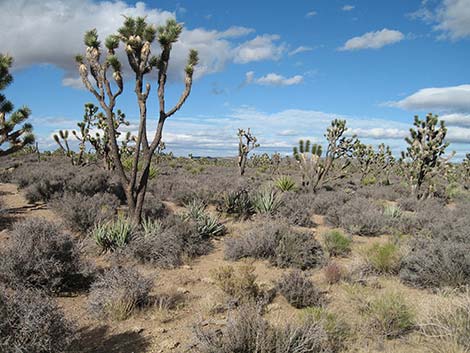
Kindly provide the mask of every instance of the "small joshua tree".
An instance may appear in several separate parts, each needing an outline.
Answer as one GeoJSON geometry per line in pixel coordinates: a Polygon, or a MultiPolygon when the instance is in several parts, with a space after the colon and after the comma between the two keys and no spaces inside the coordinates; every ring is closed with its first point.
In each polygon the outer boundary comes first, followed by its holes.
{"type": "Polygon", "coordinates": [[[408,179],[413,192],[419,199],[430,196],[429,190],[423,191],[422,188],[426,180],[429,184],[430,189],[432,189],[432,177],[436,175],[442,167],[445,167],[446,161],[442,156],[449,144],[445,139],[447,131],[443,120],[439,121],[438,115],[428,114],[425,120],[420,120],[418,116],[415,116],[414,123],[415,128],[410,128],[410,137],[404,138],[409,146],[406,151],[402,152],[401,163],[403,172],[408,179]]]}
{"type": "Polygon", "coordinates": [[[470,153],[467,153],[463,161],[462,162],[463,176],[464,182],[464,186],[466,189],[470,189],[470,153]]]}
{"type": "Polygon", "coordinates": [[[382,143],[378,147],[376,152],[371,145],[366,145],[357,140],[354,145],[353,157],[355,157],[358,163],[361,174],[361,182],[365,181],[366,177],[372,174],[376,178],[382,176],[381,182],[387,184],[389,183],[389,175],[392,168],[394,166],[395,160],[392,154],[390,147],[382,143]]]}
{"type": "Polygon", "coordinates": [[[325,136],[328,142],[326,153],[324,158],[322,158],[322,150],[321,146],[315,144],[310,148],[310,141],[307,140],[304,146],[303,140],[299,142],[299,148],[294,148],[293,152],[295,160],[297,160],[302,171],[303,179],[303,185],[310,187],[314,193],[325,183],[344,176],[350,164],[350,159],[354,150],[355,136],[347,138],[343,136],[347,129],[345,120],[334,119],[327,129],[325,136]],[[336,170],[335,176],[331,172],[334,166],[336,170]]]}
{"type": "Polygon", "coordinates": [[[239,144],[238,159],[238,164],[240,172],[240,175],[244,175],[245,171],[248,154],[254,149],[260,146],[257,142],[257,138],[251,134],[250,128],[246,131],[242,129],[238,129],[239,144]]]}
{"type": "MultiPolygon", "coordinates": [[[[32,134],[32,125],[28,123],[24,123],[22,127],[17,128],[18,125],[24,122],[29,118],[31,111],[28,107],[23,107],[14,112],[14,105],[0,92],[0,156],[5,156],[18,151],[34,142],[34,137],[32,134]],[[7,142],[9,146],[4,150],[1,146],[7,142]],[[6,117],[10,114],[9,118],[6,117]]],[[[13,78],[9,71],[12,65],[13,61],[12,57],[0,54],[0,91],[4,90],[9,85],[13,82],[13,78]]]]}
{"type": "Polygon", "coordinates": [[[76,58],[82,80],[85,86],[96,98],[104,113],[109,140],[110,154],[115,170],[124,188],[130,215],[136,223],[140,223],[145,196],[151,168],[152,157],[161,144],[163,128],[166,120],[177,112],[183,105],[189,96],[192,86],[194,69],[198,62],[198,52],[190,49],[188,60],[185,69],[184,90],[177,103],[170,109],[166,109],[165,92],[170,56],[173,44],[177,42],[184,27],[173,19],[169,19],[164,26],[156,27],[147,23],[144,17],[126,17],[123,26],[119,29],[117,34],[109,36],[105,42],[106,52],[104,52],[96,30],[87,31],[84,38],[86,49],[85,57],[80,56],[76,58]],[[122,75],[122,65],[115,53],[121,42],[124,46],[127,60],[135,78],[135,92],[140,112],[138,132],[133,146],[132,163],[130,170],[126,173],[117,139],[118,135],[114,112],[117,98],[122,94],[124,86],[122,75]],[[149,141],[147,131],[147,102],[150,96],[151,84],[145,77],[155,69],[157,74],[158,121],[153,138],[149,141]],[[152,45],[157,39],[161,50],[159,56],[153,56],[151,52],[152,45]],[[113,85],[107,75],[112,70],[113,85]],[[105,59],[101,60],[104,53],[105,59]]]}
{"type": "Polygon", "coordinates": [[[297,161],[301,170],[302,176],[302,186],[306,187],[310,184],[310,180],[312,176],[318,174],[321,162],[322,146],[318,144],[311,145],[310,139],[305,141],[301,140],[299,142],[299,146],[293,148],[293,153],[294,157],[297,161]]]}
{"type": "MultiPolygon", "coordinates": [[[[99,159],[103,161],[103,165],[105,169],[112,170],[114,166],[110,154],[111,149],[109,144],[110,140],[108,133],[106,117],[102,113],[98,113],[99,108],[90,102],[85,105],[85,113],[82,122],[77,123],[79,130],[72,130],[71,133],[79,143],[79,150],[78,154],[71,150],[68,142],[69,131],[65,130],[60,130],[58,134],[53,135],[54,139],[66,156],[70,158],[73,165],[83,165],[87,163],[84,158],[86,150],[87,144],[91,145],[99,159]],[[97,130],[94,135],[90,131],[97,130]]],[[[134,139],[128,131],[121,142],[121,146],[119,146],[119,153],[121,156],[130,154],[132,149],[128,144],[134,139]]],[[[128,126],[129,122],[125,118],[125,114],[118,110],[113,119],[118,138],[122,133],[117,129],[123,125],[128,126]]]]}

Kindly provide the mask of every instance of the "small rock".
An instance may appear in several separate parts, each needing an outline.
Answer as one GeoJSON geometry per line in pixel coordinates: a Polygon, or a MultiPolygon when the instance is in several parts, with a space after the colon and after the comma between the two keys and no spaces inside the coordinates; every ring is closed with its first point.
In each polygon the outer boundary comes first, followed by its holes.
{"type": "Polygon", "coordinates": [[[190,291],[188,289],[180,287],[181,288],[177,288],[176,291],[177,292],[181,294],[188,294],[190,291]]]}
{"type": "Polygon", "coordinates": [[[164,351],[168,350],[172,350],[176,348],[180,345],[180,342],[175,340],[170,339],[162,342],[161,347],[164,351]]]}

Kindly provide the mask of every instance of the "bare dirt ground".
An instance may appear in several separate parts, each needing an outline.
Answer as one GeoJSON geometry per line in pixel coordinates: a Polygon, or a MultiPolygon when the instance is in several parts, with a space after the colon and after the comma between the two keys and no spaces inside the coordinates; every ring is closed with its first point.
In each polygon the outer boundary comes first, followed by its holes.
{"type": "MultiPolygon", "coordinates": [[[[244,263],[250,263],[255,267],[259,284],[271,285],[286,271],[272,266],[263,261],[241,261],[236,263],[224,261],[224,238],[215,241],[215,248],[213,252],[175,270],[159,270],[152,267],[134,264],[142,273],[155,279],[154,295],[158,297],[171,292],[178,292],[183,298],[176,308],[170,309],[157,305],[138,312],[129,319],[121,322],[96,320],[87,313],[86,303],[87,297],[86,293],[73,296],[56,298],[67,317],[75,323],[81,333],[81,340],[76,343],[75,352],[102,353],[186,352],[191,348],[194,324],[212,325],[223,325],[228,313],[217,311],[217,306],[223,302],[222,293],[211,281],[211,272],[223,266],[230,265],[237,267],[244,263]]],[[[414,289],[405,286],[394,277],[381,276],[369,278],[365,285],[342,283],[331,285],[325,283],[322,270],[318,269],[309,272],[312,278],[326,294],[329,310],[345,321],[354,328],[353,340],[348,347],[348,352],[393,352],[397,353],[430,352],[425,347],[418,333],[412,333],[400,339],[386,340],[371,336],[358,309],[363,301],[387,290],[396,290],[403,293],[416,312],[418,319],[425,314],[428,307],[439,300],[445,300],[442,295],[414,289]]],[[[4,246],[8,238],[8,228],[12,223],[27,217],[44,217],[51,220],[61,221],[46,205],[29,205],[14,184],[0,184],[0,200],[7,211],[6,221],[0,224],[0,247],[4,246]]],[[[298,318],[300,311],[290,306],[279,294],[268,307],[267,317],[275,323],[284,323],[289,320],[298,318]]],[[[354,237],[352,254],[346,258],[336,259],[344,268],[351,268],[360,262],[363,249],[372,243],[385,241],[387,236],[375,238],[354,237]]],[[[228,230],[227,236],[239,234],[249,223],[224,220],[228,230]]],[[[113,260],[105,255],[90,255],[88,250],[87,260],[99,266],[109,266],[113,260]]],[[[318,234],[328,229],[324,224],[321,216],[313,216],[318,226],[311,231],[318,234]]],[[[176,206],[167,204],[174,210],[176,206]]]]}

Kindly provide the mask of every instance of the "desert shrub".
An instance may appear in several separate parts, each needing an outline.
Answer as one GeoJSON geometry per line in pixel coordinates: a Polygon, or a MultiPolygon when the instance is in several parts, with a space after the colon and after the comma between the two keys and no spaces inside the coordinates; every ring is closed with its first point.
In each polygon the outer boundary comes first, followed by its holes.
{"type": "Polygon", "coordinates": [[[170,229],[165,229],[161,229],[152,231],[145,231],[134,238],[126,249],[127,252],[134,258],[138,260],[142,263],[150,263],[161,268],[174,268],[182,265],[183,243],[181,237],[170,229]]]}
{"type": "Polygon", "coordinates": [[[105,193],[110,192],[112,188],[110,183],[111,177],[109,173],[105,171],[100,169],[84,168],[80,168],[74,176],[66,181],[66,183],[64,187],[65,191],[72,193],[79,193],[83,195],[90,196],[101,193],[105,193]]]}
{"type": "Polygon", "coordinates": [[[400,293],[392,292],[387,292],[371,300],[363,309],[368,318],[371,329],[378,334],[386,338],[394,338],[399,337],[410,331],[415,326],[415,317],[413,311],[406,303],[404,298],[400,293]]]}
{"type": "Polygon", "coordinates": [[[143,206],[143,210],[142,212],[143,218],[152,219],[158,219],[162,218],[167,215],[167,211],[165,206],[160,198],[151,193],[147,193],[145,197],[145,201],[143,206]]]}
{"type": "Polygon", "coordinates": [[[327,352],[329,348],[328,334],[322,326],[320,322],[313,320],[306,320],[299,324],[288,324],[284,326],[278,327],[271,326],[268,321],[263,318],[259,310],[253,305],[246,305],[239,308],[234,314],[229,317],[226,327],[221,332],[218,330],[207,330],[200,326],[196,327],[197,352],[204,353],[265,352],[294,353],[314,353],[327,352]]]}
{"type": "Polygon", "coordinates": [[[186,205],[187,211],[183,215],[183,220],[188,221],[193,221],[197,224],[198,232],[202,235],[206,237],[223,235],[226,231],[225,226],[220,223],[217,217],[209,214],[205,211],[206,205],[201,201],[195,199],[186,205]]]}
{"type": "Polygon", "coordinates": [[[314,223],[311,218],[312,213],[311,208],[309,204],[310,200],[310,196],[308,195],[291,192],[285,192],[282,196],[282,202],[281,206],[277,209],[277,214],[285,219],[292,225],[307,227],[310,227],[314,225],[314,223]]]}
{"type": "Polygon", "coordinates": [[[107,270],[102,274],[98,276],[97,280],[92,284],[88,300],[88,308],[91,313],[97,317],[115,320],[125,320],[137,309],[147,305],[149,298],[149,293],[152,287],[153,281],[142,276],[135,270],[131,268],[114,267],[107,270]]]}
{"type": "Polygon", "coordinates": [[[277,178],[274,182],[274,186],[279,190],[283,192],[293,191],[297,190],[297,186],[294,180],[289,176],[284,175],[277,178]]]}
{"type": "Polygon", "coordinates": [[[399,247],[393,243],[389,242],[385,244],[381,244],[375,243],[370,248],[366,250],[365,254],[366,262],[375,272],[384,274],[392,274],[397,273],[400,267],[401,253],[400,255],[399,247]]]}
{"type": "Polygon", "coordinates": [[[314,195],[311,206],[314,213],[320,215],[326,215],[331,207],[339,207],[341,206],[350,199],[350,195],[343,191],[321,191],[314,195]]]}
{"type": "Polygon", "coordinates": [[[401,280],[410,285],[418,287],[436,288],[448,286],[457,287],[468,284],[470,279],[470,244],[462,242],[458,242],[450,240],[443,240],[420,237],[413,240],[411,245],[411,249],[402,259],[399,273],[401,280]]]}
{"type": "Polygon", "coordinates": [[[358,189],[357,196],[367,198],[373,200],[379,200],[396,201],[400,196],[398,192],[393,188],[389,186],[383,185],[376,185],[370,184],[358,189]]]}
{"type": "Polygon", "coordinates": [[[301,232],[291,231],[280,238],[276,250],[276,254],[275,258],[271,260],[275,265],[283,268],[288,267],[294,267],[303,270],[315,267],[321,264],[323,260],[323,250],[318,242],[310,232],[301,232]]]}
{"type": "Polygon", "coordinates": [[[238,305],[239,304],[254,301],[258,301],[263,294],[261,289],[256,282],[257,277],[254,272],[255,268],[249,265],[245,265],[240,267],[237,272],[232,266],[224,266],[212,271],[211,276],[214,282],[229,298],[231,302],[238,305]]]}
{"type": "Polygon", "coordinates": [[[277,287],[280,294],[284,296],[291,305],[298,309],[313,306],[319,306],[322,304],[323,298],[322,294],[313,282],[309,278],[306,274],[299,270],[295,270],[287,274],[283,275],[277,284],[277,287]]]}
{"type": "Polygon", "coordinates": [[[343,228],[354,234],[366,236],[375,236],[380,234],[385,225],[384,217],[379,207],[377,207],[374,203],[363,197],[356,197],[347,202],[342,206],[330,208],[326,216],[326,219],[328,223],[334,226],[343,228]]]}
{"type": "Polygon", "coordinates": [[[55,199],[51,202],[51,206],[62,218],[67,227],[74,231],[86,233],[96,225],[111,219],[115,214],[120,203],[116,196],[109,194],[96,194],[92,197],[80,194],[67,193],[62,196],[55,199]]]}
{"type": "Polygon", "coordinates": [[[143,222],[143,229],[135,234],[127,245],[119,251],[119,255],[125,255],[133,257],[143,263],[151,263],[162,268],[174,268],[182,264],[184,258],[193,258],[207,254],[213,249],[212,238],[208,233],[201,233],[197,224],[191,220],[185,221],[177,216],[168,216],[162,223],[149,221],[143,222]]]}
{"type": "Polygon", "coordinates": [[[323,273],[325,280],[326,283],[330,284],[334,284],[339,282],[343,279],[345,275],[345,271],[343,267],[342,267],[338,264],[334,262],[329,262],[323,269],[323,273]]]}
{"type": "Polygon", "coordinates": [[[397,202],[398,206],[405,211],[413,212],[417,210],[418,209],[419,201],[415,196],[406,196],[408,197],[403,197],[398,199],[397,202]]]}
{"type": "Polygon", "coordinates": [[[62,312],[54,302],[53,299],[46,296],[39,291],[35,290],[22,289],[12,293],[7,294],[4,290],[0,289],[0,352],[23,353],[29,352],[40,353],[60,353],[66,351],[69,347],[74,337],[74,328],[72,324],[66,320],[62,312]]]}
{"type": "Polygon", "coordinates": [[[240,237],[232,237],[225,239],[225,258],[229,260],[235,261],[246,257],[250,257],[262,259],[270,259],[275,257],[279,238],[285,233],[289,231],[287,227],[276,221],[268,222],[270,221],[263,222],[263,220],[258,221],[253,223],[252,228],[240,237]]]}
{"type": "Polygon", "coordinates": [[[282,204],[282,199],[278,193],[274,191],[269,188],[264,188],[256,193],[253,197],[252,202],[255,212],[261,214],[268,214],[272,215],[276,213],[279,208],[282,204]]]}
{"type": "Polygon", "coordinates": [[[135,234],[136,228],[132,221],[123,217],[118,217],[117,219],[95,225],[94,229],[91,232],[91,237],[101,249],[104,253],[109,251],[112,252],[127,245],[135,234]]]}
{"type": "Polygon", "coordinates": [[[250,257],[270,260],[270,262],[279,267],[293,267],[303,269],[311,268],[316,266],[322,262],[323,254],[320,244],[316,240],[310,233],[296,231],[283,224],[282,220],[268,220],[256,222],[253,227],[242,237],[233,237],[226,240],[225,257],[230,260],[237,260],[246,257],[250,257]]]}
{"type": "Polygon", "coordinates": [[[420,326],[422,334],[426,337],[436,338],[443,343],[442,347],[455,347],[455,352],[466,352],[470,350],[470,297],[469,293],[465,293],[448,305],[439,305],[439,307],[434,308],[430,316],[420,326]]]}
{"type": "Polygon", "coordinates": [[[43,289],[52,293],[60,292],[74,288],[85,273],[85,265],[81,262],[78,248],[74,240],[69,234],[65,233],[55,224],[44,219],[30,218],[14,225],[8,246],[2,253],[0,259],[0,279],[13,287],[23,286],[43,289]]]}
{"type": "Polygon", "coordinates": [[[24,191],[24,195],[27,201],[31,203],[42,202],[47,202],[55,196],[62,193],[64,188],[65,182],[62,178],[53,178],[51,179],[44,179],[37,182],[28,186],[24,191]]]}
{"type": "Polygon", "coordinates": [[[350,253],[351,249],[352,238],[347,236],[340,230],[331,230],[323,233],[323,244],[324,248],[330,256],[341,256],[346,255],[350,253]]]}
{"type": "Polygon", "coordinates": [[[224,194],[222,201],[218,206],[219,211],[241,218],[245,219],[252,215],[254,211],[253,205],[248,192],[246,189],[241,189],[234,191],[230,191],[224,194]]]}
{"type": "Polygon", "coordinates": [[[172,217],[166,217],[164,224],[164,228],[169,231],[174,233],[181,240],[184,255],[190,258],[194,258],[200,256],[208,254],[213,249],[212,238],[209,234],[200,232],[199,226],[194,221],[185,221],[176,215],[172,217]]]}

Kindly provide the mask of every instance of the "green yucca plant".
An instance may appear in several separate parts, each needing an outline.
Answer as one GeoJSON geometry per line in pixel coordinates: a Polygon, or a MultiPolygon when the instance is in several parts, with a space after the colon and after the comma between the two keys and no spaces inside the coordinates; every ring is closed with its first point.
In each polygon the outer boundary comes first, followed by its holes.
{"type": "Polygon", "coordinates": [[[193,200],[186,205],[187,212],[182,215],[183,220],[187,221],[191,220],[197,223],[198,230],[199,234],[205,236],[216,236],[223,235],[225,231],[225,226],[220,223],[218,217],[207,214],[205,210],[206,206],[202,201],[198,200],[193,200]]]}
{"type": "Polygon", "coordinates": [[[95,241],[101,248],[103,253],[110,251],[112,252],[119,248],[121,248],[128,244],[135,230],[135,225],[128,219],[122,217],[118,217],[117,219],[112,221],[96,225],[92,231],[91,236],[95,241]]]}
{"type": "Polygon", "coordinates": [[[278,193],[270,188],[266,188],[256,193],[253,199],[253,205],[256,212],[262,214],[274,214],[282,204],[282,200],[278,193]]]}
{"type": "Polygon", "coordinates": [[[162,226],[161,222],[157,220],[153,220],[146,218],[144,219],[143,219],[141,224],[143,231],[144,237],[153,236],[160,234],[162,230],[162,226]]]}
{"type": "Polygon", "coordinates": [[[400,207],[396,205],[386,204],[384,207],[383,212],[384,216],[388,217],[389,218],[397,219],[401,217],[402,215],[402,211],[400,207]]]}
{"type": "Polygon", "coordinates": [[[291,191],[295,191],[297,188],[297,186],[294,180],[289,176],[280,176],[279,178],[275,180],[274,184],[276,188],[283,192],[291,191]]]}

